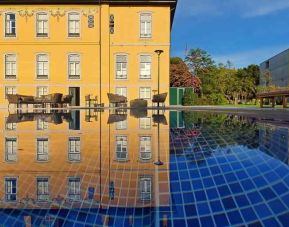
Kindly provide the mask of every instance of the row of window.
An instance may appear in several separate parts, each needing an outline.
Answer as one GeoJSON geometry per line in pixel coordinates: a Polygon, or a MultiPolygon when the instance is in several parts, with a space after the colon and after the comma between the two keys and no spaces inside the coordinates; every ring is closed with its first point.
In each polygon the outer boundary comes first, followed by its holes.
{"type": "MultiPolygon", "coordinates": [[[[72,12],[67,14],[67,25],[68,37],[80,37],[81,18],[81,14],[77,12],[72,12]]],[[[40,12],[36,14],[36,37],[43,38],[49,37],[49,14],[45,12],[40,12]]],[[[152,13],[140,13],[140,38],[152,38],[152,13]]],[[[16,13],[10,12],[5,14],[5,37],[16,37],[17,32],[17,28],[16,13]]],[[[93,27],[95,26],[90,24],[89,27],[93,27]]]]}
{"type": "MultiPolygon", "coordinates": [[[[69,199],[73,201],[77,201],[81,200],[81,181],[80,177],[68,177],[67,186],[68,190],[67,191],[68,200],[69,199]]],[[[49,177],[36,177],[37,196],[37,200],[41,202],[50,201],[49,184],[49,177]]],[[[18,177],[5,177],[5,201],[10,202],[16,202],[17,198],[18,184],[17,185],[18,177]]],[[[141,176],[139,179],[139,184],[140,200],[151,200],[152,194],[152,177],[148,176],[141,176]]],[[[95,187],[89,187],[87,191],[87,199],[91,200],[94,199],[95,187]]],[[[114,200],[114,185],[113,180],[110,184],[109,197],[114,200]]]]}
{"type": "MultiPolygon", "coordinates": [[[[81,157],[80,137],[69,137],[68,142],[68,161],[80,161],[81,157]]],[[[139,155],[140,160],[150,160],[152,157],[151,140],[151,136],[139,136],[139,155]]],[[[116,160],[121,161],[128,160],[128,151],[127,136],[116,136],[116,151],[115,149],[116,156],[116,160]]],[[[17,162],[17,138],[12,138],[5,138],[5,162],[17,162]]],[[[37,161],[49,161],[49,142],[48,138],[37,138],[36,142],[37,154],[37,161]]]]}
{"type": "MultiPolygon", "coordinates": [[[[68,79],[80,79],[81,75],[81,61],[80,54],[74,53],[76,54],[69,54],[67,59],[68,71],[68,79]]],[[[49,79],[49,58],[48,54],[36,54],[36,79],[49,79]]],[[[115,67],[115,79],[128,79],[128,56],[124,54],[117,54],[115,60],[116,58],[115,67]]],[[[5,79],[17,79],[17,58],[16,54],[11,53],[5,55],[5,79]]],[[[151,79],[151,75],[152,57],[151,55],[140,55],[139,70],[139,79],[151,79]]]]}

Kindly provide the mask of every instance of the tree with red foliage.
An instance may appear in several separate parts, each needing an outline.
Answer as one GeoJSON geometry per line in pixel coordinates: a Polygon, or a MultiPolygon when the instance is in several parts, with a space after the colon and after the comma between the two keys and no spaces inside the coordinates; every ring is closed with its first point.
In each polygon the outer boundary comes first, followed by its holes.
{"type": "Polygon", "coordinates": [[[176,58],[171,58],[170,71],[170,87],[190,87],[194,88],[195,91],[199,91],[201,86],[201,81],[198,77],[194,76],[193,76],[185,62],[180,58],[174,57],[176,58]]]}

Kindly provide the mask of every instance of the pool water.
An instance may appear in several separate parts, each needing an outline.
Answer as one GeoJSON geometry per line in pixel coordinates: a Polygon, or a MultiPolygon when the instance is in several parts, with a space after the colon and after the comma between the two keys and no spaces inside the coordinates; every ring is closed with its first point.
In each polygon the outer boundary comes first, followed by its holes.
{"type": "Polygon", "coordinates": [[[68,112],[54,112],[16,113],[0,112],[1,135],[0,142],[2,149],[0,172],[0,223],[4,226],[175,226],[289,226],[289,143],[289,120],[259,118],[226,113],[166,111],[146,110],[147,111],[111,110],[100,111],[94,110],[75,110],[68,112]]]}

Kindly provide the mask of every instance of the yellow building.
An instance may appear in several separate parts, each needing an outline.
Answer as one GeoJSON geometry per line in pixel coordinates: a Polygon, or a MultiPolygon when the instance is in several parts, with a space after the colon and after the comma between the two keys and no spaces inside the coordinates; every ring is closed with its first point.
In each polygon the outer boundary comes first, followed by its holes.
{"type": "MultiPolygon", "coordinates": [[[[0,164],[0,208],[29,209],[87,208],[129,207],[161,207],[170,205],[169,172],[169,126],[155,122],[151,113],[141,118],[126,118],[126,114],[121,115],[125,117],[119,122],[108,124],[110,117],[116,117],[106,112],[98,113],[91,119],[83,112],[75,111],[64,113],[27,113],[9,114],[0,112],[0,145],[1,149],[0,164]],[[161,160],[164,164],[160,166],[155,165],[156,160],[161,160]]],[[[168,120],[168,114],[164,115],[168,120]]]]}
{"type": "Polygon", "coordinates": [[[28,0],[24,1],[18,0],[0,2],[0,49],[0,68],[2,69],[0,79],[0,105],[7,106],[6,94],[18,94],[38,96],[51,93],[73,94],[72,106],[85,106],[85,96],[89,94],[97,96],[98,102],[108,104],[107,92],[115,93],[127,96],[129,100],[137,98],[143,98],[151,100],[153,93],[157,91],[158,73],[158,57],[154,50],[164,50],[160,58],[160,92],[169,92],[169,84],[170,32],[177,0],[158,0],[154,1],[144,0],[133,1],[101,0],[76,0],[52,1],[28,0]]]}

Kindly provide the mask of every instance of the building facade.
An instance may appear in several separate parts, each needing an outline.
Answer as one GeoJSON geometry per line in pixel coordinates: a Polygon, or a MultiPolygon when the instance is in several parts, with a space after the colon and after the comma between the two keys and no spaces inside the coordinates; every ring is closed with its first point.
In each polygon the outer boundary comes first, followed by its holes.
{"type": "Polygon", "coordinates": [[[260,64],[260,85],[265,86],[272,85],[280,87],[287,87],[289,84],[289,49],[286,50],[267,60],[260,64]]]}
{"type": "Polygon", "coordinates": [[[42,1],[33,0],[21,1],[0,1],[0,45],[0,58],[1,56],[0,66],[2,70],[0,80],[0,105],[7,105],[6,94],[18,94],[38,96],[51,93],[73,94],[72,106],[85,106],[85,95],[97,96],[97,102],[108,104],[107,92],[128,96],[128,100],[138,98],[151,99],[153,94],[157,91],[158,71],[158,56],[154,51],[159,49],[164,51],[160,58],[160,92],[169,92],[170,33],[176,4],[176,0],[159,0],[153,1],[143,0],[139,1],[91,0],[84,1],[76,0],[59,2],[46,0],[42,1]]]}

